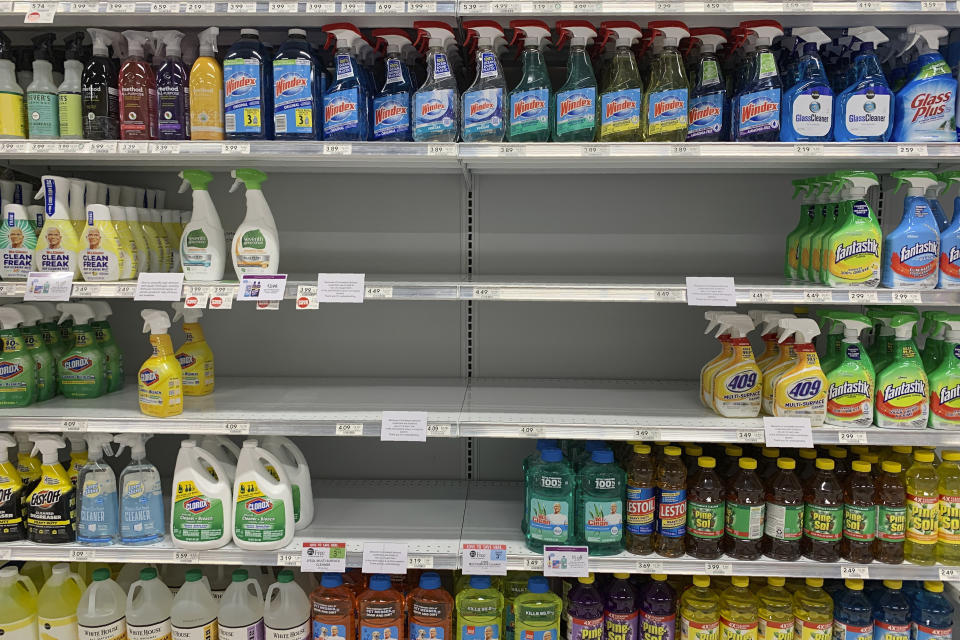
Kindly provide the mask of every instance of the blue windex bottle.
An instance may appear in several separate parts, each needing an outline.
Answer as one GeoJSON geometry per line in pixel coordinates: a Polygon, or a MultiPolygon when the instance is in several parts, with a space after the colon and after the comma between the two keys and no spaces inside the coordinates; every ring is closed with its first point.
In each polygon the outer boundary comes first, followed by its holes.
{"type": "Polygon", "coordinates": [[[917,593],[911,604],[911,615],[912,629],[911,640],[949,640],[952,636],[953,615],[954,609],[943,594],[944,586],[942,581],[924,581],[922,590],[917,593]]]}
{"type": "Polygon", "coordinates": [[[306,31],[302,29],[288,29],[288,39],[278,50],[273,60],[273,94],[274,100],[273,113],[276,139],[316,140],[321,138],[320,74],[317,61],[306,38],[306,31]]]}
{"type": "Polygon", "coordinates": [[[459,137],[460,122],[461,118],[458,86],[453,71],[452,65],[445,48],[446,42],[455,40],[452,28],[446,23],[435,21],[415,21],[414,26],[418,31],[418,41],[427,40],[429,49],[426,58],[427,78],[414,95],[414,106],[412,120],[414,140],[420,142],[456,142],[459,137]]]}
{"type": "Polygon", "coordinates": [[[411,114],[411,99],[414,88],[409,69],[401,59],[401,53],[404,47],[412,47],[412,41],[405,30],[389,28],[373,30],[372,35],[385,45],[384,66],[384,82],[382,87],[373,99],[372,141],[412,141],[411,114]]]}
{"type": "Polygon", "coordinates": [[[231,46],[223,60],[225,128],[225,136],[229,139],[252,140],[273,138],[273,97],[272,68],[256,29],[246,28],[240,30],[240,38],[231,46]]]}
{"type": "Polygon", "coordinates": [[[362,41],[363,37],[354,25],[347,23],[334,23],[323,26],[323,31],[336,39],[336,52],[334,62],[335,77],[323,96],[323,136],[325,140],[354,141],[364,141],[369,139],[369,124],[367,83],[362,76],[367,72],[362,70],[355,54],[357,41],[362,41]]]}
{"type": "Polygon", "coordinates": [[[463,117],[462,128],[462,138],[464,142],[499,142],[504,139],[506,124],[504,116],[504,104],[506,96],[506,83],[501,66],[496,54],[496,42],[504,38],[502,27],[494,21],[488,20],[464,21],[463,25],[468,34],[465,46],[469,47],[471,43],[476,42],[476,75],[470,87],[464,92],[461,100],[463,117]]]}
{"type": "Polygon", "coordinates": [[[781,97],[781,81],[774,52],[770,49],[773,38],[783,34],[783,28],[774,20],[754,20],[740,23],[740,27],[746,30],[755,41],[755,49],[749,53],[745,61],[744,80],[741,90],[734,96],[732,104],[732,125],[731,138],[735,141],[778,141],[780,137],[781,97]]]}
{"type": "Polygon", "coordinates": [[[691,75],[691,88],[688,106],[688,123],[687,140],[700,142],[725,140],[728,133],[726,126],[728,119],[727,112],[728,106],[726,88],[726,81],[716,54],[717,48],[728,41],[723,30],[718,28],[691,28],[691,39],[700,42],[700,56],[694,63],[691,75]]]}
{"type": "Polygon", "coordinates": [[[887,36],[871,25],[848,29],[849,34],[854,38],[855,55],[853,59],[853,81],[839,93],[835,101],[834,139],[839,142],[863,141],[870,142],[885,142],[889,140],[893,127],[893,94],[883,73],[880,62],[875,50],[878,45],[888,41],[887,36]]]}
{"type": "Polygon", "coordinates": [[[833,92],[830,86],[824,66],[818,54],[818,45],[829,43],[830,39],[820,29],[803,35],[802,53],[797,66],[797,81],[783,92],[781,140],[789,142],[800,141],[830,141],[833,137],[833,92]]]}

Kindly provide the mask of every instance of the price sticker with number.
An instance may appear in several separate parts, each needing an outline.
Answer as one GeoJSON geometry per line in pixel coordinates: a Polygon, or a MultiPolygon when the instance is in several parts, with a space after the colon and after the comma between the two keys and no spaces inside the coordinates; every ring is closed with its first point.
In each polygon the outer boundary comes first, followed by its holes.
{"type": "Polygon", "coordinates": [[[248,435],[250,431],[250,422],[228,422],[224,424],[224,431],[229,434],[236,435],[248,435]]]}
{"type": "Polygon", "coordinates": [[[335,426],[335,436],[363,436],[363,423],[337,423],[335,426]]]}
{"type": "Polygon", "coordinates": [[[63,419],[61,427],[62,431],[75,433],[82,432],[87,432],[88,424],[86,420],[68,419],[63,419]]]}
{"type": "Polygon", "coordinates": [[[187,564],[199,564],[199,551],[174,551],[172,554],[172,560],[174,563],[187,564]]]}
{"type": "Polygon", "coordinates": [[[848,293],[848,302],[856,304],[873,304],[878,302],[878,293],[874,290],[853,290],[848,293]]]}

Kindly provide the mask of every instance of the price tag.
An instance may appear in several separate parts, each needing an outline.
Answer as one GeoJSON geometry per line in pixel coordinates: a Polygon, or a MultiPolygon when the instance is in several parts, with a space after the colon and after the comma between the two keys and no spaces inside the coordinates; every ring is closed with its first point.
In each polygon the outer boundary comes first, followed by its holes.
{"type": "Polygon", "coordinates": [[[472,298],[475,299],[500,299],[500,290],[496,288],[484,287],[474,287],[472,298]]]}
{"type": "Polygon", "coordinates": [[[897,291],[892,291],[891,298],[894,303],[898,303],[917,304],[921,303],[921,293],[917,292],[897,291]]]}
{"type": "Polygon", "coordinates": [[[92,561],[95,556],[95,549],[71,549],[69,553],[69,560],[72,562],[85,562],[92,561]]]}
{"type": "Polygon", "coordinates": [[[198,287],[184,287],[184,307],[194,309],[205,309],[208,303],[209,295],[206,290],[198,287]]]}
{"type": "Polygon", "coordinates": [[[553,576],[560,577],[585,577],[589,574],[588,557],[588,546],[545,546],[543,550],[543,575],[549,577],[553,576]]]}
{"type": "Polygon", "coordinates": [[[199,551],[188,551],[180,550],[172,552],[171,558],[172,562],[182,564],[199,564],[199,551]]]}
{"type": "Polygon", "coordinates": [[[960,580],[960,569],[956,568],[944,567],[940,567],[938,570],[939,579],[943,581],[956,581],[960,580]]]}
{"type": "Polygon", "coordinates": [[[248,435],[250,431],[250,422],[228,422],[224,424],[224,430],[227,434],[234,435],[248,435]]]}
{"type": "Polygon", "coordinates": [[[507,572],[507,544],[483,544],[463,543],[461,549],[461,561],[462,573],[466,575],[488,575],[505,576],[507,572]]]}
{"type": "Polygon", "coordinates": [[[897,144],[897,152],[898,156],[927,156],[928,152],[927,145],[923,144],[909,143],[911,144],[897,144]]]}
{"type": "Polygon", "coordinates": [[[544,432],[544,428],[540,426],[528,425],[521,425],[518,430],[519,436],[524,437],[531,437],[538,438],[542,436],[544,432]]]}
{"type": "Polygon", "coordinates": [[[221,154],[241,154],[246,155],[250,154],[251,148],[250,143],[221,143],[221,154]]]}
{"type": "Polygon", "coordinates": [[[825,302],[828,303],[832,301],[832,293],[828,290],[808,289],[804,291],[804,301],[808,303],[821,303],[825,302]]]}
{"type": "Polygon", "coordinates": [[[433,0],[412,0],[407,2],[407,11],[411,14],[415,14],[436,13],[437,9],[437,3],[433,0]]]}
{"type": "Polygon", "coordinates": [[[32,154],[37,154],[52,153],[56,152],[56,144],[52,142],[29,142],[27,146],[27,151],[32,154]]]}
{"type": "Polygon", "coordinates": [[[363,423],[337,423],[335,429],[335,436],[363,436],[363,423]]]}
{"type": "Polygon", "coordinates": [[[26,142],[16,141],[18,142],[4,142],[0,143],[0,153],[24,153],[28,148],[26,142]]]}
{"type": "Polygon", "coordinates": [[[120,284],[116,285],[115,292],[115,297],[124,298],[132,298],[135,293],[137,285],[134,283],[129,283],[125,284],[120,284]]]}
{"type": "Polygon", "coordinates": [[[636,570],[638,573],[651,574],[659,574],[664,573],[664,565],[662,561],[638,560],[636,570]]]}
{"type": "Polygon", "coordinates": [[[725,562],[705,562],[704,573],[707,575],[733,575],[733,564],[725,562]]]}
{"type": "Polygon", "coordinates": [[[73,272],[30,272],[27,277],[24,297],[24,301],[55,301],[68,302],[72,288],[73,272]]]}
{"type": "Polygon", "coordinates": [[[31,2],[24,18],[24,24],[46,24],[53,23],[57,8],[57,2],[31,2]]]}
{"type": "Polygon", "coordinates": [[[300,563],[301,571],[312,572],[325,572],[344,573],[346,569],[346,544],[342,542],[318,542],[304,541],[302,545],[300,563]]]}
{"type": "Polygon", "coordinates": [[[686,277],[686,294],[687,304],[691,306],[713,306],[736,307],[736,292],[734,278],[730,277],[686,277]]]}
{"type": "Polygon", "coordinates": [[[457,152],[456,144],[451,144],[436,143],[427,145],[427,156],[456,156],[457,152]]]}
{"type": "Polygon", "coordinates": [[[482,11],[482,5],[478,2],[463,2],[459,4],[459,11],[461,14],[478,13],[482,11]]]}
{"type": "Polygon", "coordinates": [[[684,291],[680,289],[657,289],[653,291],[652,301],[665,302],[682,301],[684,297],[684,291]]]}
{"type": "Polygon", "coordinates": [[[136,9],[136,5],[135,2],[118,2],[112,1],[107,3],[107,13],[135,13],[136,9]]]}
{"type": "Polygon", "coordinates": [[[752,442],[764,442],[764,431],[762,430],[739,429],[736,433],[737,442],[751,443],[752,442]]]}
{"type": "Polygon", "coordinates": [[[498,155],[502,157],[519,157],[525,155],[524,147],[517,144],[499,144],[497,148],[498,155]]]}
{"type": "Polygon", "coordinates": [[[228,2],[227,9],[227,13],[256,13],[257,9],[257,4],[254,2],[228,2]]]}
{"type": "Polygon", "coordinates": [[[180,154],[180,143],[162,142],[150,143],[150,150],[152,153],[165,154],[180,154]]]}
{"type": "Polygon", "coordinates": [[[880,0],[857,0],[856,10],[861,11],[868,12],[881,11],[880,0]]]}
{"type": "Polygon", "coordinates": [[[146,154],[148,151],[148,144],[144,142],[124,142],[122,141],[118,143],[118,152],[125,154],[146,154]]]}
{"type": "Polygon", "coordinates": [[[669,154],[672,156],[699,156],[701,153],[701,149],[700,145],[693,143],[677,143],[675,144],[671,144],[669,148],[669,154]]]}
{"type": "Polygon", "coordinates": [[[146,273],[139,273],[134,301],[180,301],[182,297],[182,290],[184,278],[184,273],[146,273]]]}
{"type": "Polygon", "coordinates": [[[813,2],[806,0],[785,0],[783,3],[783,13],[809,13],[813,11],[813,2]]]}
{"type": "Polygon", "coordinates": [[[756,303],[762,303],[770,301],[772,298],[772,292],[768,290],[756,289],[750,292],[750,296],[751,302],[756,303]]]}
{"type": "Polygon", "coordinates": [[[336,3],[332,1],[328,2],[307,2],[305,6],[307,13],[334,13],[336,10],[336,3]]]}
{"type": "Polygon", "coordinates": [[[703,11],[706,13],[729,12],[734,11],[733,3],[720,0],[711,0],[703,3],[703,11]]]}
{"type": "Polygon", "coordinates": [[[381,441],[399,441],[426,442],[427,418],[427,411],[383,411],[382,416],[380,437],[381,441]]]}
{"type": "Polygon", "coordinates": [[[151,5],[150,13],[177,13],[179,9],[179,4],[174,2],[152,2],[151,5]]]}
{"type": "Polygon", "coordinates": [[[514,13],[518,12],[518,3],[506,0],[495,0],[489,4],[491,12],[495,14],[514,13]]]}
{"type": "Polygon", "coordinates": [[[94,297],[99,295],[100,291],[100,286],[96,284],[84,283],[75,283],[72,288],[71,297],[77,298],[78,297],[94,297]]]}
{"type": "Polygon", "coordinates": [[[594,144],[592,145],[581,145],[580,150],[580,156],[600,156],[609,155],[609,147],[604,145],[594,144]]]}
{"type": "Polygon", "coordinates": [[[287,274],[278,274],[274,275],[244,275],[241,280],[237,298],[239,300],[274,301],[281,301],[284,297],[287,278],[287,274]]]}
{"type": "Polygon", "coordinates": [[[117,152],[118,144],[116,141],[94,141],[86,144],[85,152],[96,154],[112,154],[117,152]]]}
{"type": "Polygon", "coordinates": [[[655,11],[658,13],[669,13],[684,12],[686,8],[685,3],[679,0],[655,0],[655,11]]]}
{"type": "Polygon", "coordinates": [[[361,0],[348,0],[340,3],[341,12],[350,13],[366,13],[366,3],[361,0]]]}
{"type": "Polygon", "coordinates": [[[407,569],[432,569],[434,566],[434,558],[431,556],[421,556],[408,556],[407,569]]]}
{"type": "Polygon", "coordinates": [[[823,144],[794,144],[793,149],[794,155],[807,156],[822,156],[824,151],[823,144]]]}
{"type": "Polygon", "coordinates": [[[929,11],[944,12],[947,10],[947,4],[945,1],[929,0],[923,0],[920,4],[920,10],[925,12],[929,11]]]}
{"type": "Polygon", "coordinates": [[[544,560],[542,556],[537,557],[527,558],[523,558],[523,569],[526,571],[533,571],[542,572],[544,565],[544,560]]]}
{"type": "Polygon", "coordinates": [[[389,286],[365,286],[364,297],[366,299],[388,299],[393,297],[393,287],[389,286]]]}
{"type": "Polygon", "coordinates": [[[842,431],[837,434],[839,444],[868,444],[868,433],[861,431],[842,431]]]}
{"type": "MultiPolygon", "coordinates": [[[[12,559],[12,548],[8,547],[0,547],[0,560],[8,560],[12,559]]],[[[11,11],[7,11],[8,14],[11,11]]]]}
{"type": "Polygon", "coordinates": [[[364,543],[363,548],[362,573],[406,574],[408,567],[408,548],[406,543],[364,543]]]}
{"type": "MultiPolygon", "coordinates": [[[[351,155],[352,151],[352,143],[324,143],[323,148],[323,155],[351,155]]],[[[362,5],[362,2],[356,3],[362,5]]],[[[345,5],[349,3],[341,3],[345,5]]]]}
{"type": "Polygon", "coordinates": [[[662,440],[661,432],[659,429],[649,428],[641,428],[639,429],[634,429],[633,436],[634,434],[634,439],[648,441],[658,441],[662,440]]]}
{"type": "Polygon", "coordinates": [[[300,566],[302,557],[301,551],[280,551],[277,555],[277,566],[300,566]]]}
{"type": "Polygon", "coordinates": [[[215,2],[182,2],[183,11],[188,14],[192,14],[215,13],[215,2]]]}
{"type": "Polygon", "coordinates": [[[314,310],[319,308],[319,304],[316,297],[317,287],[314,285],[298,285],[295,306],[296,310],[314,310]]]}
{"type": "Polygon", "coordinates": [[[228,309],[232,308],[232,303],[234,299],[235,291],[233,287],[227,286],[216,286],[211,289],[209,299],[209,309],[228,309]]]}
{"type": "Polygon", "coordinates": [[[452,425],[448,423],[439,423],[435,424],[427,424],[427,437],[450,437],[452,430],[452,425]]]}
{"type": "Polygon", "coordinates": [[[871,290],[855,290],[848,292],[848,302],[856,304],[872,304],[878,302],[878,292],[871,290]]]}
{"type": "Polygon", "coordinates": [[[363,303],[365,294],[365,274],[359,273],[318,273],[317,296],[318,302],[329,303],[363,303]]]}
{"type": "Polygon", "coordinates": [[[100,7],[100,2],[71,2],[69,11],[72,13],[99,13],[100,7]]]}
{"type": "Polygon", "coordinates": [[[377,0],[375,7],[375,12],[383,14],[401,14],[406,11],[405,2],[394,0],[377,0]]]}
{"type": "Polygon", "coordinates": [[[297,13],[299,8],[299,2],[271,1],[268,6],[268,13],[277,13],[284,14],[297,13]]]}
{"type": "Polygon", "coordinates": [[[63,419],[61,425],[61,430],[65,432],[77,433],[80,432],[87,432],[88,424],[86,420],[68,419],[63,419]]]}
{"type": "Polygon", "coordinates": [[[18,285],[11,283],[0,283],[0,297],[12,297],[20,295],[22,296],[22,293],[18,292],[18,285]]]}
{"type": "Polygon", "coordinates": [[[843,579],[869,579],[869,569],[865,566],[840,566],[840,577],[843,579]]]}
{"type": "Polygon", "coordinates": [[[763,416],[766,447],[807,448],[814,448],[810,418],[803,417],[777,417],[763,416]]]}

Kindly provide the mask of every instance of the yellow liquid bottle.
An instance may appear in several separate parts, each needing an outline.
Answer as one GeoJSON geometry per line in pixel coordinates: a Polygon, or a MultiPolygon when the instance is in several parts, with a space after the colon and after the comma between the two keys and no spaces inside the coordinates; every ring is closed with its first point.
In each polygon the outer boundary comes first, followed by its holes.
{"type": "Polygon", "coordinates": [[[109,208],[105,205],[94,204],[86,207],[86,216],[82,231],[78,256],[80,273],[86,281],[115,281],[121,279],[123,274],[128,271],[127,263],[131,258],[128,251],[128,247],[123,244],[110,217],[109,208]]]}
{"type": "Polygon", "coordinates": [[[199,56],[191,68],[189,84],[190,102],[191,140],[224,140],[224,106],[223,89],[224,85],[222,68],[214,56],[218,31],[217,27],[210,27],[199,34],[200,44],[199,56]]]}
{"type": "Polygon", "coordinates": [[[906,472],[906,483],[907,503],[906,510],[907,522],[906,539],[904,545],[904,557],[906,561],[922,565],[931,565],[936,562],[939,510],[939,479],[933,463],[933,452],[918,449],[914,454],[914,462],[906,472]]]}
{"type": "Polygon", "coordinates": [[[39,592],[37,614],[40,640],[69,640],[77,638],[77,607],[86,585],[78,574],[72,573],[68,564],[62,563],[53,566],[51,575],[39,592]]]}
{"type": "Polygon", "coordinates": [[[832,598],[823,589],[823,578],[806,578],[805,584],[796,589],[793,596],[795,623],[794,640],[831,640],[833,627],[833,615],[834,607],[832,598]]]}
{"type": "Polygon", "coordinates": [[[121,250],[125,255],[124,268],[120,275],[120,280],[125,280],[136,279],[138,275],[137,252],[137,246],[129,225],[126,220],[124,208],[111,206],[110,208],[111,218],[113,225],[121,244],[121,250]],[[117,212],[123,215],[123,219],[118,219],[117,212]]]}
{"type": "Polygon", "coordinates": [[[147,271],[156,273],[163,272],[164,258],[163,249],[156,229],[145,212],[141,209],[138,214],[139,220],[138,224],[146,244],[148,257],[148,266],[147,271]]]}
{"type": "Polygon", "coordinates": [[[751,344],[746,336],[753,328],[753,321],[746,315],[739,314],[724,317],[731,328],[730,346],[732,351],[731,355],[714,375],[712,405],[715,411],[725,417],[756,417],[760,412],[762,383],[760,370],[755,361],[751,344]]]}
{"type": "Polygon", "coordinates": [[[808,318],[782,319],[781,324],[785,329],[796,333],[795,349],[797,354],[797,362],[777,379],[774,390],[773,410],[772,415],[780,417],[807,417],[814,427],[822,425],[826,414],[827,382],[820,366],[813,339],[819,332],[816,322],[808,318]]]}
{"type": "Polygon", "coordinates": [[[939,478],[939,516],[938,527],[937,560],[941,563],[947,565],[960,565],[960,451],[952,450],[943,451],[943,461],[937,469],[939,478]]]}
{"type": "Polygon", "coordinates": [[[151,271],[150,266],[150,252],[148,244],[139,220],[139,216],[136,207],[123,207],[126,214],[126,220],[127,226],[134,240],[135,245],[136,269],[138,273],[147,272],[151,271]]]}
{"type": "Polygon", "coordinates": [[[183,412],[183,387],[182,369],[174,354],[172,343],[166,332],[170,325],[170,319],[166,312],[152,309],[144,309],[141,314],[145,321],[144,332],[150,331],[150,341],[154,352],[144,363],[139,372],[138,379],[138,392],[140,409],[144,414],[156,417],[168,417],[178,415],[183,412]]]}
{"type": "Polygon", "coordinates": [[[680,617],[680,640],[718,640],[719,636],[720,614],[720,598],[710,587],[710,576],[693,576],[693,586],[684,591],[680,599],[679,613],[680,617]]]}
{"type": "Polygon", "coordinates": [[[183,330],[187,339],[176,352],[176,357],[182,369],[183,377],[183,392],[185,396],[202,396],[214,392],[214,356],[205,338],[202,327],[198,322],[202,314],[199,309],[185,309],[182,303],[172,303],[176,312],[173,321],[183,318],[183,330]]]}
{"type": "Polygon", "coordinates": [[[757,591],[759,619],[759,627],[758,632],[759,640],[793,640],[795,619],[793,612],[793,603],[791,595],[785,588],[785,579],[781,577],[769,577],[766,585],[757,591]]]}
{"type": "Polygon", "coordinates": [[[732,576],[731,585],[720,594],[720,640],[758,640],[759,610],[757,598],[749,589],[749,578],[742,576],[732,576]]]}
{"type": "Polygon", "coordinates": [[[768,363],[766,369],[761,369],[762,380],[761,409],[766,415],[772,415],[776,383],[783,374],[797,363],[797,355],[793,338],[789,337],[779,344],[780,348],[778,358],[768,363]]]}
{"type": "Polygon", "coordinates": [[[7,566],[0,570],[0,636],[10,639],[19,640],[36,640],[38,636],[37,615],[37,590],[30,578],[19,573],[15,566],[7,566]]]}

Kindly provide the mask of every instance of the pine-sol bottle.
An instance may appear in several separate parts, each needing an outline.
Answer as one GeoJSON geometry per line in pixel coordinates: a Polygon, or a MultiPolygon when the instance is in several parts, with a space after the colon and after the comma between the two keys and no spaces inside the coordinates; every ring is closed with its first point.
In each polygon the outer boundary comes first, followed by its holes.
{"type": "Polygon", "coordinates": [[[804,449],[798,449],[797,477],[800,481],[802,486],[806,486],[816,471],[815,463],[817,456],[818,458],[816,449],[804,449]]]}
{"type": "Polygon", "coordinates": [[[886,460],[881,465],[881,472],[877,475],[876,484],[875,502],[877,506],[877,514],[876,537],[874,543],[874,557],[879,562],[890,564],[901,564],[904,560],[904,546],[906,530],[906,489],[903,478],[903,470],[900,462],[886,460]]]}
{"type": "Polygon", "coordinates": [[[742,447],[737,445],[727,445],[724,449],[724,456],[718,466],[718,472],[722,479],[726,482],[738,471],[738,461],[744,454],[742,447]]]}
{"type": "Polygon", "coordinates": [[[686,490],[686,468],[681,459],[681,449],[677,446],[666,446],[661,460],[656,470],[655,481],[657,492],[657,509],[656,528],[653,539],[655,552],[662,556],[670,558],[681,557],[685,552],[684,540],[685,536],[687,499],[686,490]]]}
{"type": "Polygon", "coordinates": [[[697,469],[689,479],[687,497],[687,519],[685,543],[686,553],[696,558],[707,560],[716,559],[721,556],[725,521],[725,493],[724,484],[716,470],[716,461],[713,457],[701,456],[697,462],[697,469]]]}
{"type": "Polygon", "coordinates": [[[842,486],[846,485],[847,478],[851,470],[851,461],[846,448],[840,447],[828,447],[828,456],[833,459],[835,464],[834,473],[842,486]]]}
{"type": "Polygon", "coordinates": [[[852,462],[852,470],[848,477],[844,492],[844,513],[843,536],[841,543],[841,554],[844,559],[857,563],[870,563],[873,559],[873,544],[876,537],[876,507],[875,503],[876,485],[870,472],[872,467],[869,462],[857,460],[852,462]]]}
{"type": "Polygon", "coordinates": [[[764,530],[765,498],[764,486],[756,472],[758,462],[753,458],[744,457],[739,459],[739,470],[727,485],[724,548],[727,554],[738,560],[754,560],[760,558],[762,551],[762,539],[764,530]]]}
{"type": "Polygon", "coordinates": [[[765,488],[771,477],[777,472],[777,461],[780,456],[780,448],[764,447],[761,450],[761,456],[758,462],[758,475],[765,488]]]}
{"type": "Polygon", "coordinates": [[[655,508],[654,462],[649,444],[636,444],[627,462],[627,516],[624,541],[626,550],[632,554],[643,555],[652,553],[653,549],[652,537],[654,532],[655,508]]]}
{"type": "Polygon", "coordinates": [[[765,526],[763,542],[763,554],[771,558],[783,561],[795,561],[801,557],[801,541],[803,529],[804,507],[803,487],[796,473],[796,461],[789,458],[779,458],[777,462],[778,470],[767,486],[765,526]]]}
{"type": "Polygon", "coordinates": [[[805,508],[804,523],[804,533],[801,543],[801,550],[805,557],[822,562],[835,562],[840,559],[840,544],[842,537],[843,511],[843,490],[834,472],[835,464],[833,459],[817,458],[816,463],[816,471],[804,491],[805,508]]]}
{"type": "Polygon", "coordinates": [[[699,458],[704,455],[703,447],[696,444],[686,444],[683,448],[683,454],[682,458],[685,465],[688,470],[688,475],[697,469],[699,458]]]}

